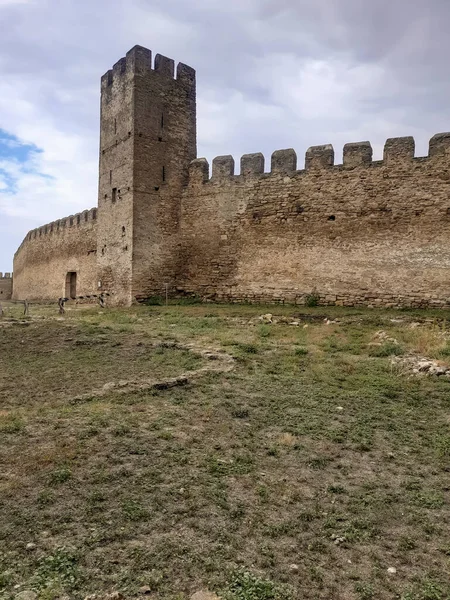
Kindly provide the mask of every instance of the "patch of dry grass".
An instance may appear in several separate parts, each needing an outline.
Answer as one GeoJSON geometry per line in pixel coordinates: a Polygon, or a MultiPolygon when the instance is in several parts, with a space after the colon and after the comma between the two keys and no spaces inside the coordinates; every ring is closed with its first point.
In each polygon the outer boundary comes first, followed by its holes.
{"type": "Polygon", "coordinates": [[[138,598],[140,586],[147,586],[153,600],[187,600],[193,591],[210,587],[229,600],[346,599],[446,600],[450,595],[448,558],[450,547],[448,467],[450,459],[449,413],[450,381],[444,378],[406,378],[391,368],[389,355],[371,355],[370,343],[378,330],[397,340],[405,352],[439,353],[443,319],[439,312],[417,313],[315,308],[195,305],[100,311],[96,308],[73,308],[62,321],[53,319],[54,307],[31,307],[30,325],[0,328],[0,596],[9,600],[21,589],[35,589],[43,599],[78,598],[120,590],[126,598],[138,598]],[[179,347],[192,342],[202,347],[223,348],[236,359],[234,371],[208,373],[183,388],[141,390],[74,403],[69,398],[112,381],[150,375],[169,377],[204,364],[205,359],[179,347]],[[260,324],[258,316],[267,312],[286,317],[285,323],[260,324]],[[323,318],[338,319],[340,324],[326,325],[323,318]],[[420,318],[420,328],[409,327],[420,318]],[[296,319],[298,327],[286,323],[296,319]]]}

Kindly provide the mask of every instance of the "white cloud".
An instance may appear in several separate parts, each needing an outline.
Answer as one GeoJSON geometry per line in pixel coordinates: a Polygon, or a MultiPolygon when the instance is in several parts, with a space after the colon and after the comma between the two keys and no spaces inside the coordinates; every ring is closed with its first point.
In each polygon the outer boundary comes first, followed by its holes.
{"type": "MultiPolygon", "coordinates": [[[[3,127],[25,144],[34,144],[42,152],[34,152],[23,165],[15,160],[3,161],[0,166],[16,183],[15,190],[0,195],[0,211],[10,216],[31,218],[38,223],[64,216],[68,210],[72,212],[93,206],[96,202],[95,190],[97,177],[96,168],[96,132],[82,134],[83,128],[78,134],[74,123],[60,122],[38,104],[34,104],[28,93],[30,81],[14,84],[0,79],[0,111],[3,127]]],[[[32,85],[39,86],[39,81],[33,80],[32,85]]]]}
{"type": "Polygon", "coordinates": [[[0,0],[0,8],[4,6],[8,6],[26,4],[31,4],[35,1],[33,0],[0,0]]]}

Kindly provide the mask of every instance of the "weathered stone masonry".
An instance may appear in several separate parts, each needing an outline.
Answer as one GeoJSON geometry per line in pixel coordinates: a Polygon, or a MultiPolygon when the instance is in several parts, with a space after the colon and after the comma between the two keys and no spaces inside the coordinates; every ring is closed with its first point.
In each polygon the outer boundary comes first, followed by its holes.
{"type": "Polygon", "coordinates": [[[414,142],[412,138],[391,139],[386,144],[383,161],[372,162],[372,151],[369,142],[345,145],[343,165],[334,166],[334,153],[331,146],[311,147],[306,154],[305,170],[297,171],[295,151],[289,150],[273,153],[270,175],[263,172],[264,158],[260,155],[244,156],[241,161],[241,176],[234,176],[233,157],[220,157],[214,160],[211,180],[207,162],[201,159],[192,163],[190,181],[183,198],[181,221],[182,229],[182,254],[185,258],[185,266],[180,276],[180,291],[223,300],[301,302],[315,289],[325,304],[361,304],[396,306],[450,306],[450,134],[440,134],[431,139],[429,158],[414,158],[414,142]]]}
{"type": "Polygon", "coordinates": [[[47,226],[29,233],[16,254],[14,265],[14,298],[47,300],[63,295],[68,274],[76,275],[77,294],[86,295],[108,290],[114,303],[125,304],[163,293],[167,284],[172,295],[194,294],[206,299],[234,301],[281,301],[302,303],[314,290],[325,304],[404,306],[450,306],[450,134],[438,134],[431,139],[428,157],[415,158],[413,138],[388,139],[382,161],[373,161],[370,142],[345,145],[343,165],[334,165],[334,151],[331,145],[310,148],[306,153],[304,170],[298,170],[295,150],[277,151],[272,155],[270,173],[265,172],[262,154],[242,156],[240,175],[236,175],[232,156],[214,158],[211,178],[207,161],[196,158],[196,118],[195,73],[190,67],[156,54],[153,69],[151,51],[137,46],[102,77],[100,168],[98,214],[92,211],[47,226]]]}
{"type": "Polygon", "coordinates": [[[10,300],[12,296],[13,283],[13,279],[11,273],[6,273],[4,274],[0,272],[0,304],[2,300],[10,300]]]}
{"type": "Polygon", "coordinates": [[[29,232],[16,253],[14,261],[14,269],[16,273],[14,277],[13,295],[14,299],[43,300],[49,300],[53,301],[66,294],[66,277],[68,272],[77,273],[77,287],[79,295],[95,294],[97,287],[96,283],[97,273],[96,257],[97,237],[97,209],[94,208],[49,224],[29,232]]]}

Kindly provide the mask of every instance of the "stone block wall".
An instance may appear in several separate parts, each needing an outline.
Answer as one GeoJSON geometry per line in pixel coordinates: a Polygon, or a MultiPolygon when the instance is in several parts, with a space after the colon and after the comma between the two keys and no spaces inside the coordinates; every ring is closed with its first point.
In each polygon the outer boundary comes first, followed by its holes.
{"type": "Polygon", "coordinates": [[[173,60],[157,53],[154,58],[151,51],[136,45],[102,77],[98,243],[99,279],[104,290],[114,290],[113,303],[123,303],[161,293],[166,283],[174,289],[178,257],[178,233],[181,192],[187,181],[190,162],[196,157],[196,89],[195,70],[180,62],[176,67],[173,60]]]}
{"type": "Polygon", "coordinates": [[[265,173],[261,154],[244,156],[241,161],[241,175],[234,175],[234,159],[228,155],[214,160],[210,179],[208,163],[202,158],[191,163],[189,184],[183,195],[180,223],[180,250],[183,262],[178,279],[178,292],[216,300],[285,302],[302,303],[309,294],[317,292],[323,304],[389,306],[425,306],[450,307],[450,134],[439,134],[431,139],[428,157],[414,158],[414,138],[397,138],[386,141],[383,161],[372,162],[372,149],[369,142],[345,145],[343,165],[334,165],[334,151],[331,145],[310,148],[306,153],[305,170],[297,170],[297,159],[294,150],[276,151],[272,157],[270,173],[265,173]]]}
{"type": "Polygon", "coordinates": [[[13,284],[13,278],[11,273],[4,273],[4,274],[0,272],[0,304],[2,300],[9,300],[12,298],[13,284]]]}
{"type": "Polygon", "coordinates": [[[111,303],[125,305],[164,293],[167,284],[171,295],[194,295],[219,301],[278,302],[303,303],[312,294],[318,295],[322,304],[386,306],[450,307],[450,133],[438,134],[430,140],[428,157],[416,157],[413,137],[393,138],[386,141],[383,161],[373,161],[370,142],[345,144],[342,164],[335,166],[335,153],[331,144],[308,148],[303,169],[297,170],[297,155],[293,149],[277,150],[271,157],[270,172],[265,172],[265,158],[260,152],[241,157],[240,174],[236,176],[233,156],[220,156],[213,160],[211,177],[206,159],[196,159],[196,73],[191,67],[168,58],[136,45],[102,77],[98,214],[96,208],[44,226],[29,233],[15,255],[13,299],[54,300],[67,294],[67,284],[76,280],[76,296],[86,296],[104,292],[111,293],[111,303]]]}
{"type": "Polygon", "coordinates": [[[68,272],[75,272],[77,276],[77,295],[88,295],[97,293],[97,266],[96,262],[97,244],[97,210],[95,208],[51,223],[30,231],[15,254],[14,261],[14,280],[13,299],[35,301],[55,301],[59,298],[65,296],[66,288],[66,277],[68,272]]]}

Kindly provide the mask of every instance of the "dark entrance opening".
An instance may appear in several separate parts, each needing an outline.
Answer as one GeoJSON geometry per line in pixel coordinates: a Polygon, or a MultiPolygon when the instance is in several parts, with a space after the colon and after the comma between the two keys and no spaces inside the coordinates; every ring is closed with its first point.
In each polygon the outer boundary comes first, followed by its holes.
{"type": "Polygon", "coordinates": [[[68,272],[66,276],[65,295],[68,298],[75,299],[76,297],[77,276],[77,272],[68,272]]]}

